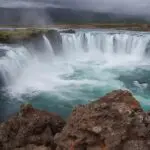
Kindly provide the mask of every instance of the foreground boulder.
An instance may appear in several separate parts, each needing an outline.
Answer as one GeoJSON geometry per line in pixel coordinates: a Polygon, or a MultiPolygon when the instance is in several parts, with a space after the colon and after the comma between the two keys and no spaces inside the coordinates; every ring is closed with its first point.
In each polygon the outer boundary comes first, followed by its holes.
{"type": "Polygon", "coordinates": [[[55,139],[57,146],[57,150],[150,150],[150,114],[145,112],[141,109],[140,105],[132,95],[130,92],[126,91],[119,90],[114,92],[110,93],[96,101],[90,104],[76,107],[73,111],[66,125],[63,129],[61,133],[56,134],[55,139]]]}
{"type": "Polygon", "coordinates": [[[81,105],[76,107],[69,118],[66,125],[64,121],[58,115],[35,109],[30,105],[22,105],[20,112],[5,123],[0,124],[0,150],[150,150],[150,114],[143,111],[138,101],[133,97],[131,93],[127,91],[118,90],[110,93],[103,97],[98,100],[86,105],[81,105]]]}
{"type": "Polygon", "coordinates": [[[65,123],[62,118],[58,116],[58,115],[35,109],[30,105],[23,105],[20,110],[19,114],[13,117],[5,123],[0,124],[0,150],[53,150],[56,148],[56,144],[54,142],[53,138],[55,134],[61,131],[64,126],[65,123]]]}

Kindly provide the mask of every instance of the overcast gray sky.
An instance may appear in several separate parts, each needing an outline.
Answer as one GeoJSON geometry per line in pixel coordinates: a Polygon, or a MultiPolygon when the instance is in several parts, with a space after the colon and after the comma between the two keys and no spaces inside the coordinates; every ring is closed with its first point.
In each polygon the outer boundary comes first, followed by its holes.
{"type": "Polygon", "coordinates": [[[84,9],[102,12],[113,12],[129,14],[140,15],[150,15],[150,0],[0,0],[0,6],[3,7],[50,7],[48,6],[55,7],[63,7],[77,9],[84,9]]]}

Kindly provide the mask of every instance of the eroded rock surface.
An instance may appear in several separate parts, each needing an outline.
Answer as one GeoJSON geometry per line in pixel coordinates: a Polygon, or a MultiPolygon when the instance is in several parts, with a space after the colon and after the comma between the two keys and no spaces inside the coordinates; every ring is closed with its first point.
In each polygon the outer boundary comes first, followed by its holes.
{"type": "Polygon", "coordinates": [[[72,29],[69,29],[60,31],[61,33],[65,33],[74,34],[76,33],[76,31],[72,29]]]}
{"type": "Polygon", "coordinates": [[[98,100],[86,105],[81,105],[76,107],[73,111],[66,124],[58,115],[35,109],[30,105],[22,106],[20,112],[5,123],[0,124],[0,150],[150,150],[150,113],[143,111],[138,101],[134,98],[130,92],[121,90],[117,90],[110,93],[103,97],[98,100]]]}
{"type": "Polygon", "coordinates": [[[150,114],[145,112],[141,109],[140,105],[132,95],[130,92],[126,91],[118,90],[108,94],[107,95],[92,103],[91,104],[79,106],[74,109],[66,125],[61,133],[56,134],[55,139],[56,144],[57,142],[57,150],[150,150],[150,114]]]}
{"type": "Polygon", "coordinates": [[[54,142],[53,138],[55,134],[61,131],[65,124],[64,120],[60,117],[58,115],[35,109],[30,105],[26,105],[26,106],[23,105],[20,110],[19,114],[13,117],[5,123],[0,124],[0,150],[47,150],[51,149],[53,150],[56,148],[56,144],[54,142]]]}
{"type": "Polygon", "coordinates": [[[62,38],[60,34],[57,30],[50,30],[45,34],[46,36],[49,40],[56,55],[62,53],[63,46],[62,45],[62,38]]]}
{"type": "MultiPolygon", "coordinates": [[[[45,45],[43,37],[45,35],[48,39],[50,42],[53,49],[56,55],[62,53],[63,46],[62,45],[62,38],[60,32],[56,30],[52,29],[40,29],[36,28],[38,29],[24,29],[12,30],[0,31],[0,43],[9,44],[16,44],[23,45],[29,49],[32,50],[32,49],[36,50],[40,52],[43,52],[45,50],[44,45],[45,45]]],[[[0,55],[2,55],[1,53],[0,51],[0,55]]]]}

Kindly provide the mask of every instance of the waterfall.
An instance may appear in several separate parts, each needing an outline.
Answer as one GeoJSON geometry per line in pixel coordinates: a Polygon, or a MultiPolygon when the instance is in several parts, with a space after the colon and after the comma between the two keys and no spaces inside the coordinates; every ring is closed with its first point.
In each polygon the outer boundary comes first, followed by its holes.
{"type": "Polygon", "coordinates": [[[45,43],[46,50],[49,54],[52,59],[54,56],[54,52],[51,44],[47,37],[44,35],[43,34],[43,38],[45,43]]]}
{"type": "MultiPolygon", "coordinates": [[[[132,59],[137,60],[137,57],[141,59],[147,55],[149,51],[150,39],[150,34],[142,33],[138,32],[134,33],[130,32],[116,32],[110,33],[112,32],[96,31],[77,31],[75,34],[61,33],[63,45],[63,53],[62,58],[65,56],[66,62],[69,57],[71,61],[80,57],[82,60],[88,58],[89,59],[93,58],[93,61],[97,56],[97,59],[101,60],[105,57],[109,61],[110,59],[112,64],[114,60],[119,64],[124,58],[130,56],[132,61],[132,59]],[[89,54],[86,56],[83,54],[89,54]],[[115,57],[118,56],[120,57],[115,57]]],[[[27,48],[19,44],[17,48],[10,45],[0,45],[0,49],[7,50],[6,55],[0,58],[0,77],[5,83],[7,85],[13,82],[17,81],[17,79],[24,71],[28,67],[34,64],[38,64],[36,67],[40,66],[41,63],[45,63],[47,65],[51,65],[52,61],[57,61],[54,51],[50,42],[48,38],[43,34],[43,49],[41,49],[41,53],[36,52],[36,50],[32,51],[29,47],[27,48]],[[44,62],[42,61],[47,60],[44,62]]]]}
{"type": "Polygon", "coordinates": [[[136,98],[145,103],[144,106],[148,107],[148,99],[150,99],[150,82],[149,78],[150,74],[150,59],[149,61],[150,53],[150,32],[139,32],[107,30],[76,30],[76,33],[60,33],[59,36],[50,36],[51,32],[47,34],[34,39],[28,42],[30,43],[22,42],[19,44],[0,44],[0,102],[3,116],[5,116],[5,111],[12,111],[16,109],[16,105],[19,109],[20,102],[31,102],[35,107],[50,111],[58,112],[62,115],[65,109],[68,115],[68,108],[71,109],[73,105],[79,104],[88,103],[88,100],[95,99],[113,90],[120,89],[128,89],[138,96],[140,96],[136,98]]]}
{"type": "Polygon", "coordinates": [[[42,60],[52,59],[54,56],[54,54],[53,49],[50,42],[44,34],[43,39],[44,43],[42,53],[43,51],[42,56],[38,56],[42,54],[35,51],[37,50],[32,51],[32,49],[28,49],[25,47],[21,45],[19,45],[16,47],[5,45],[0,45],[1,52],[6,50],[5,55],[6,56],[0,57],[0,84],[3,84],[8,85],[15,81],[20,75],[27,66],[30,65],[31,61],[35,63],[39,62],[42,60]],[[43,57],[45,58],[40,58],[43,57]]]}
{"type": "Polygon", "coordinates": [[[1,57],[0,60],[0,75],[1,79],[0,80],[3,80],[6,85],[12,83],[10,82],[17,78],[22,70],[26,67],[28,62],[31,58],[31,54],[28,52],[26,48],[22,46],[16,47],[14,48],[9,46],[1,45],[0,48],[4,50],[5,52],[6,50],[6,52],[5,56],[1,57]]]}
{"type": "Polygon", "coordinates": [[[94,52],[94,51],[98,51],[104,53],[115,54],[113,53],[122,54],[126,54],[142,56],[145,55],[146,50],[149,42],[150,40],[150,35],[148,34],[142,34],[120,33],[116,33],[98,32],[78,32],[75,34],[62,34],[63,40],[63,46],[65,51],[66,49],[72,53],[75,51],[86,51],[86,50],[94,52]]]}

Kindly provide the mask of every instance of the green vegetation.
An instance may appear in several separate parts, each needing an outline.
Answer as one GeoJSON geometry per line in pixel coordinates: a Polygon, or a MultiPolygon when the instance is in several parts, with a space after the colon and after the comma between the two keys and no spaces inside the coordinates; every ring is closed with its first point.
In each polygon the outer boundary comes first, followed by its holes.
{"type": "Polygon", "coordinates": [[[60,28],[67,28],[65,29],[72,28],[100,28],[113,29],[128,30],[143,31],[150,31],[150,24],[146,24],[130,23],[90,23],[92,24],[88,23],[90,24],[56,24],[53,26],[60,28]]]}
{"type": "Polygon", "coordinates": [[[125,23],[100,23],[92,23],[90,24],[57,24],[53,25],[45,26],[45,28],[39,28],[37,27],[33,28],[29,27],[25,29],[21,28],[13,28],[10,30],[6,29],[4,30],[0,30],[0,43],[14,43],[22,41],[28,41],[34,38],[35,37],[37,37],[43,33],[48,33],[52,37],[56,36],[56,30],[49,29],[52,28],[57,28],[66,29],[73,28],[71,29],[78,28],[97,28],[112,29],[127,30],[144,31],[150,31],[150,24],[141,24],[133,23],[129,24],[125,23]]]}
{"type": "Polygon", "coordinates": [[[27,29],[20,29],[4,30],[0,30],[0,42],[3,43],[12,43],[22,40],[27,40],[31,39],[31,38],[36,36],[40,34],[40,33],[44,33],[48,31],[47,29],[38,29],[31,28],[27,29]]]}

